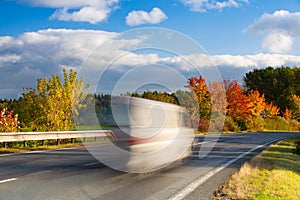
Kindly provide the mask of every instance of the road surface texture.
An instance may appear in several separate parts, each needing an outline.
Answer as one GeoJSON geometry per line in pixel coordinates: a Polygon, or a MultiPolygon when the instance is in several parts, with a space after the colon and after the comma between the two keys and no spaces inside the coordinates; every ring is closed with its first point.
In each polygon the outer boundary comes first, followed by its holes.
{"type": "MultiPolygon", "coordinates": [[[[211,152],[207,150],[208,155],[200,159],[198,151],[206,145],[214,143],[203,143],[203,137],[197,138],[196,145],[193,149],[193,155],[172,167],[159,172],[144,174],[134,174],[119,172],[105,166],[95,159],[89,153],[84,147],[76,148],[13,154],[8,155],[4,154],[0,155],[0,199],[12,200],[33,200],[60,199],[64,200],[79,199],[119,200],[128,199],[132,200],[145,199],[149,200],[164,199],[186,199],[191,200],[210,199],[217,188],[229,178],[231,174],[237,170],[243,163],[259,153],[268,145],[282,139],[293,136],[300,135],[300,133],[243,133],[239,134],[231,134],[221,135],[218,141],[214,146],[211,152]]],[[[218,138],[212,135],[211,139],[214,141],[218,138]]]]}

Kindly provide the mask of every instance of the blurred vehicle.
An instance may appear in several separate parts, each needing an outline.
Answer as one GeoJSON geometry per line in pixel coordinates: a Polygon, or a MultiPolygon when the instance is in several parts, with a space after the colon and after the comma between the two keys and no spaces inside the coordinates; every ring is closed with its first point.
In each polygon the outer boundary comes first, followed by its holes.
{"type": "Polygon", "coordinates": [[[191,146],[194,139],[194,130],[186,126],[187,117],[185,113],[185,109],[177,105],[140,98],[121,96],[111,98],[111,107],[114,123],[110,128],[113,132],[113,137],[109,146],[99,146],[97,152],[97,158],[105,164],[115,169],[122,171],[140,173],[157,170],[187,156],[191,153],[191,146]]]}

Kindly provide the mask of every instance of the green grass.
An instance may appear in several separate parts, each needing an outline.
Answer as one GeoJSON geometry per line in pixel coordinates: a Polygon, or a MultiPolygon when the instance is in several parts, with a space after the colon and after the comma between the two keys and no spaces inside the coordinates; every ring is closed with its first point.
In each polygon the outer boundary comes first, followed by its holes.
{"type": "Polygon", "coordinates": [[[223,185],[221,189],[216,194],[215,199],[241,199],[270,200],[300,200],[300,155],[294,154],[292,153],[295,146],[296,141],[300,140],[300,136],[295,138],[285,140],[273,145],[250,161],[250,163],[246,163],[240,170],[231,177],[227,183],[223,185]]]}

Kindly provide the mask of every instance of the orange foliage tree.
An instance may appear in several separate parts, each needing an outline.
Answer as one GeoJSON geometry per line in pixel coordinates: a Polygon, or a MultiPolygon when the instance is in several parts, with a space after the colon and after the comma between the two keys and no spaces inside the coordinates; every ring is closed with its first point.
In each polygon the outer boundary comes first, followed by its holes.
{"type": "Polygon", "coordinates": [[[278,115],[279,113],[280,108],[276,106],[272,103],[267,103],[265,107],[266,117],[273,117],[278,115]]]}
{"type": "Polygon", "coordinates": [[[291,119],[292,117],[292,111],[289,109],[287,107],[283,113],[283,117],[287,120],[291,119]]]}
{"type": "Polygon", "coordinates": [[[239,85],[237,81],[225,81],[226,94],[227,100],[227,104],[226,115],[231,118],[232,118],[234,122],[238,123],[239,127],[243,130],[247,129],[246,125],[245,124],[247,120],[249,120],[252,115],[253,106],[251,102],[247,96],[245,95],[243,90],[239,85]]]}
{"type": "Polygon", "coordinates": [[[206,131],[208,129],[211,110],[211,104],[209,90],[204,78],[201,75],[199,78],[193,77],[189,78],[187,87],[191,90],[193,97],[196,101],[197,105],[192,107],[191,117],[195,120],[199,120],[199,121],[195,123],[198,123],[198,130],[202,131],[206,131]]]}

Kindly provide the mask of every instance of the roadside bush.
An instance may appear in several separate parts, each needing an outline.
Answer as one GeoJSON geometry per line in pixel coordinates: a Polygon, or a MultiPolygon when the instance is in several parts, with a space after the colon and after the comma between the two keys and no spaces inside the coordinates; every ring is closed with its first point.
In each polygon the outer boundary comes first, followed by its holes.
{"type": "Polygon", "coordinates": [[[241,131],[246,131],[248,128],[246,122],[244,120],[240,120],[236,123],[238,123],[238,126],[241,131]]]}
{"type": "Polygon", "coordinates": [[[262,131],[264,127],[264,119],[260,116],[256,116],[251,119],[247,121],[247,126],[249,131],[262,131]]]}
{"type": "Polygon", "coordinates": [[[300,141],[299,139],[296,143],[296,149],[292,152],[299,155],[300,155],[300,141]]]}
{"type": "Polygon", "coordinates": [[[293,120],[289,120],[289,124],[291,129],[291,131],[299,131],[300,129],[300,124],[297,120],[291,119],[293,120]]]}
{"type": "Polygon", "coordinates": [[[239,127],[234,121],[231,117],[227,116],[225,118],[224,128],[223,126],[223,132],[236,132],[240,131],[239,127]]]}
{"type": "Polygon", "coordinates": [[[290,131],[291,129],[289,122],[283,118],[278,116],[276,116],[272,118],[266,118],[265,120],[264,129],[269,130],[281,130],[290,131]]]}

